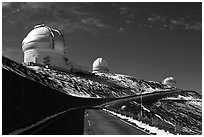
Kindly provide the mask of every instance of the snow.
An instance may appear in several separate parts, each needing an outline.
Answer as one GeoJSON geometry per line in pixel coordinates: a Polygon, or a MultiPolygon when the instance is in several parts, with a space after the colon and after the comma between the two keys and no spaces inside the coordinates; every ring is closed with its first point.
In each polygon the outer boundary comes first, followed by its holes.
{"type": "Polygon", "coordinates": [[[150,110],[149,110],[142,105],[142,108],[147,111],[150,112],[150,110]]]}
{"type": "MultiPolygon", "coordinates": [[[[81,94],[77,93],[77,94],[72,92],[68,92],[69,95],[77,97],[87,98],[91,98],[92,97],[88,94],[81,94]]],[[[72,91],[73,91],[73,90],[72,89],[72,91]]]]}
{"type": "Polygon", "coordinates": [[[155,115],[155,116],[162,120],[164,119],[160,118],[162,117],[156,114],[155,115]]]}
{"type": "Polygon", "coordinates": [[[161,120],[163,120],[169,124],[173,126],[176,126],[174,124],[169,121],[166,120],[161,118],[162,117],[156,114],[154,115],[159,118],[161,120]]]}
{"type": "Polygon", "coordinates": [[[191,101],[190,104],[194,104],[195,105],[203,107],[202,106],[202,100],[200,99],[196,101],[191,101]]]}
{"type": "Polygon", "coordinates": [[[186,97],[181,95],[179,95],[178,98],[184,100],[193,100],[196,99],[191,96],[186,97]]]}
{"type": "Polygon", "coordinates": [[[27,66],[25,67],[35,70],[37,70],[41,68],[38,66],[27,66]]]}
{"type": "Polygon", "coordinates": [[[127,107],[125,106],[124,104],[121,108],[123,110],[125,110],[123,109],[127,107]]]}
{"type": "Polygon", "coordinates": [[[184,97],[186,96],[178,95],[178,97],[169,97],[162,99],[165,100],[182,100],[191,101],[196,100],[194,101],[199,101],[199,99],[197,99],[192,96],[184,97]]]}
{"type": "Polygon", "coordinates": [[[157,135],[175,135],[171,133],[170,132],[159,129],[156,127],[151,126],[147,124],[143,123],[140,121],[136,120],[131,117],[124,116],[120,114],[114,112],[106,109],[103,109],[103,110],[112,114],[122,119],[125,119],[130,122],[136,124],[136,125],[144,130],[145,130],[149,131],[150,135],[151,133],[155,133],[157,135]]]}
{"type": "Polygon", "coordinates": [[[188,103],[193,106],[194,106],[200,109],[201,111],[202,109],[202,100],[200,99],[196,100],[190,101],[188,103]]]}
{"type": "Polygon", "coordinates": [[[123,74],[114,74],[122,77],[133,77],[128,75],[123,74]]]}

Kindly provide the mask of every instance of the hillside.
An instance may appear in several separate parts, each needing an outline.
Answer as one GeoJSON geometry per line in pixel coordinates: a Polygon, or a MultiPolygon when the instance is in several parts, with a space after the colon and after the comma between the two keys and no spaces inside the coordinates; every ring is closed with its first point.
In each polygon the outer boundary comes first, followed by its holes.
{"type": "Polygon", "coordinates": [[[99,73],[67,72],[51,68],[47,68],[40,66],[27,66],[23,64],[19,64],[3,56],[2,58],[3,76],[2,80],[3,90],[3,101],[2,105],[3,115],[2,113],[3,121],[3,134],[8,134],[18,129],[22,129],[47,117],[60,113],[68,109],[82,106],[102,104],[111,101],[110,104],[106,105],[106,109],[118,114],[125,115],[139,121],[169,132],[175,134],[202,134],[202,104],[201,95],[193,91],[185,91],[177,88],[164,85],[160,82],[148,81],[139,79],[129,76],[120,74],[106,73],[99,73]],[[142,107],[140,98],[142,92],[142,107]],[[141,107],[142,109],[142,116],[141,113],[141,107]]]}
{"type": "Polygon", "coordinates": [[[124,76],[126,75],[108,73],[108,74],[103,73],[93,74],[91,73],[87,74],[79,72],[77,73],[66,72],[60,71],[56,69],[46,68],[38,66],[28,66],[21,64],[19,64],[5,57],[4,56],[2,60],[3,64],[3,68],[7,70],[11,71],[34,81],[49,87],[73,96],[87,98],[118,98],[136,95],[143,93],[143,94],[158,91],[163,91],[175,89],[174,87],[169,87],[158,82],[149,81],[143,80],[138,80],[130,76],[124,76]]]}
{"type": "Polygon", "coordinates": [[[120,114],[120,116],[134,124],[142,129],[147,131],[152,134],[163,134],[170,134],[193,135],[202,135],[202,96],[197,93],[193,91],[182,91],[176,92],[172,91],[172,92],[166,94],[160,95],[162,94],[151,96],[143,96],[141,104],[141,97],[134,97],[126,100],[116,101],[109,104],[104,108],[109,110],[116,115],[120,114]]]}

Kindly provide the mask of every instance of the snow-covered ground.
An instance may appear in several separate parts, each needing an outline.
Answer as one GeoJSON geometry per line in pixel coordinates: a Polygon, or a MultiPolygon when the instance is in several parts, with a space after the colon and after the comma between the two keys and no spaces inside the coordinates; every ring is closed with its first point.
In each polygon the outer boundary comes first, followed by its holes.
{"type": "Polygon", "coordinates": [[[180,100],[193,101],[193,100],[197,101],[201,101],[201,99],[198,99],[192,96],[187,96],[179,95],[176,97],[169,97],[162,99],[165,100],[180,100]]]}
{"type": "Polygon", "coordinates": [[[146,131],[148,131],[148,133],[153,134],[153,133],[157,135],[175,135],[171,133],[170,133],[167,131],[165,131],[161,129],[159,129],[156,127],[151,126],[147,124],[143,123],[140,121],[133,119],[133,117],[128,117],[114,112],[107,109],[102,109],[105,111],[122,119],[126,120],[131,123],[133,123],[140,128],[146,131]]]}

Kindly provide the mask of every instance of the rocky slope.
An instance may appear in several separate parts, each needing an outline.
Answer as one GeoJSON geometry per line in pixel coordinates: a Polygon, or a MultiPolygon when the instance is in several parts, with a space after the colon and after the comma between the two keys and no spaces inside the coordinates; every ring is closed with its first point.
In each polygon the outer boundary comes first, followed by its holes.
{"type": "Polygon", "coordinates": [[[123,115],[127,115],[133,117],[134,119],[159,128],[174,134],[202,134],[202,104],[201,95],[193,91],[184,91],[175,87],[166,86],[159,82],[135,79],[134,77],[120,74],[104,73],[99,73],[95,74],[91,73],[75,72],[66,72],[51,68],[47,68],[40,66],[27,66],[23,64],[19,64],[5,57],[2,57],[2,65],[4,72],[9,74],[3,75],[3,88],[10,91],[3,91],[3,111],[4,126],[7,125],[5,132],[6,134],[16,129],[32,123],[52,114],[55,114],[66,109],[79,105],[83,106],[84,102],[91,104],[91,98],[95,103],[104,102],[104,99],[108,99],[112,100],[119,99],[123,99],[123,100],[110,104],[105,108],[107,109],[123,115]],[[10,83],[5,83],[4,81],[10,81],[7,76],[15,77],[15,81],[20,78],[24,78],[15,85],[16,87],[21,86],[21,91],[16,91],[19,89],[13,89],[12,84],[9,88],[10,83]],[[24,118],[24,114],[27,118],[27,122],[21,123],[22,120],[15,120],[19,117],[24,118]],[[142,104],[140,98],[141,92],[143,96],[147,95],[149,96],[144,97],[142,104]],[[23,85],[24,81],[28,86],[32,85],[33,90],[23,85]],[[52,105],[56,105],[57,110],[53,111],[52,105]],[[47,110],[42,112],[42,114],[35,110],[38,110],[47,110]],[[36,91],[36,90],[40,89],[47,92],[36,91]],[[43,105],[45,101],[47,102],[47,106],[43,105]],[[13,123],[12,119],[16,121],[14,125],[13,123]],[[64,108],[60,108],[62,103],[64,108]],[[35,117],[38,113],[39,117],[35,117]],[[167,94],[161,95],[164,93],[169,93],[167,94]],[[34,102],[35,107],[32,106],[34,102]],[[14,115],[7,115],[12,113],[14,115]],[[29,92],[26,90],[32,90],[29,92]],[[58,93],[64,93],[59,95],[58,93]],[[40,101],[36,98],[40,98],[40,101]],[[55,102],[51,101],[55,99],[55,102]],[[142,115],[140,114],[142,109],[142,115]],[[37,113],[34,116],[33,113],[37,113]],[[12,107],[7,107],[9,105],[12,107]],[[46,100],[44,100],[45,96],[46,100]]]}
{"type": "MultiPolygon", "coordinates": [[[[141,98],[134,98],[126,100],[114,102],[106,106],[106,109],[110,110],[119,114],[126,115],[124,116],[131,117],[136,120],[146,124],[152,127],[155,127],[162,130],[172,134],[180,134],[201,135],[202,133],[202,96],[197,93],[193,91],[182,91],[182,90],[178,92],[172,92],[172,94],[166,94],[165,96],[157,97],[159,98],[153,100],[152,96],[146,97],[142,97],[143,100],[141,104],[141,98]]],[[[152,131],[148,132],[152,133],[152,131]]]]}
{"type": "Polygon", "coordinates": [[[108,73],[109,74],[102,73],[94,74],[90,73],[86,74],[81,72],[75,73],[69,72],[65,72],[55,69],[38,66],[28,66],[21,64],[19,64],[3,56],[3,68],[10,71],[14,72],[22,76],[42,84],[49,87],[65,93],[69,95],[86,98],[118,98],[136,95],[143,93],[143,94],[157,91],[164,91],[168,90],[175,89],[174,87],[169,87],[158,82],[148,81],[142,80],[138,80],[130,76],[125,75],[108,73]]]}

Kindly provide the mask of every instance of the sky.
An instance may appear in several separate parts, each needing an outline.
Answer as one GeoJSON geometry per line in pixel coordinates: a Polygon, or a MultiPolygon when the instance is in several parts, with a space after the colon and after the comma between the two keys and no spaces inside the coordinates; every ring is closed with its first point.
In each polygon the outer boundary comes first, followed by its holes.
{"type": "Polygon", "coordinates": [[[7,57],[19,63],[23,63],[22,41],[28,33],[32,30],[35,25],[44,24],[50,27],[60,30],[64,35],[65,40],[68,47],[66,51],[70,60],[87,67],[91,70],[93,61],[99,57],[105,58],[109,65],[110,72],[129,75],[133,76],[137,79],[142,79],[160,82],[168,76],[173,76],[177,82],[176,87],[187,90],[195,90],[202,94],[202,6],[201,2],[180,2],[173,3],[165,2],[161,3],[157,2],[152,3],[148,2],[143,3],[139,2],[75,2],[77,3],[69,2],[64,3],[58,2],[33,2],[24,3],[18,2],[2,2],[2,54],[7,57]]]}

